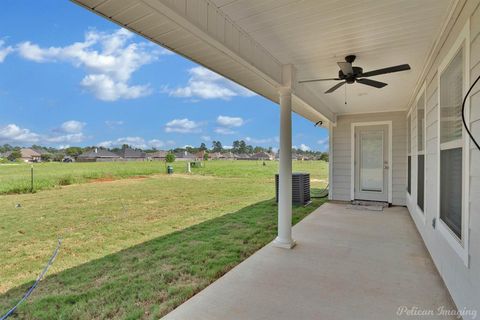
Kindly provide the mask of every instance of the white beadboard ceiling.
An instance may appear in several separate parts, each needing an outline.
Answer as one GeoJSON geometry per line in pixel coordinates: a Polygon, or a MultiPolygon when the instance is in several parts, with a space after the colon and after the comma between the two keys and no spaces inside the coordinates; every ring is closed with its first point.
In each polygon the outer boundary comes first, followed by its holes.
{"type": "Polygon", "coordinates": [[[409,64],[413,70],[370,78],[389,84],[384,89],[377,89],[358,84],[347,85],[347,106],[344,102],[346,91],[342,88],[330,94],[322,93],[338,82],[320,82],[302,85],[308,86],[329,106],[337,113],[349,113],[406,109],[408,103],[428,54],[455,1],[447,0],[365,0],[357,1],[315,0],[212,0],[232,21],[252,37],[283,64],[291,63],[296,66],[298,79],[325,78],[337,77],[339,68],[335,62],[344,60],[345,55],[354,54],[358,57],[353,65],[360,66],[366,71],[405,63],[409,64]]]}
{"type": "Polygon", "coordinates": [[[413,70],[371,78],[390,84],[381,90],[357,84],[346,86],[348,104],[344,104],[345,92],[342,88],[331,94],[322,93],[337,82],[325,82],[296,85],[293,110],[311,121],[334,119],[334,114],[405,110],[430,51],[456,1],[451,0],[210,0],[71,0],[147,38],[211,69],[241,84],[273,101],[278,102],[276,88],[284,82],[282,65],[292,64],[295,68],[297,80],[320,77],[325,78],[336,77],[338,73],[337,61],[344,61],[344,57],[349,54],[358,55],[354,65],[363,67],[365,71],[406,63],[410,64],[413,70]]]}

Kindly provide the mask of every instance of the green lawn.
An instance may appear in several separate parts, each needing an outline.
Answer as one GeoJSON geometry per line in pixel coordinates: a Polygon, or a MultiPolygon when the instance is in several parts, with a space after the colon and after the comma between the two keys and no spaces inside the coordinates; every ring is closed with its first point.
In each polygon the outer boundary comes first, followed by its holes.
{"type": "MultiPolygon", "coordinates": [[[[98,179],[120,179],[135,176],[140,176],[156,174],[165,174],[166,168],[165,162],[118,162],[96,163],[42,163],[34,164],[34,190],[38,191],[66,185],[82,183],[98,179]]],[[[266,161],[264,166],[262,161],[205,161],[205,168],[192,168],[194,173],[202,175],[212,175],[220,177],[239,177],[272,178],[278,170],[278,161],[266,161]]],[[[27,193],[31,192],[31,164],[0,164],[0,194],[27,193]]],[[[311,173],[313,179],[327,179],[328,164],[321,161],[293,161],[293,171],[306,171],[311,173]]],[[[186,162],[179,161],[173,163],[175,173],[186,173],[186,162]]]]}
{"type": "MultiPolygon", "coordinates": [[[[175,174],[171,176],[163,174],[145,175],[164,171],[161,163],[79,164],[46,164],[37,166],[36,171],[49,171],[54,177],[51,182],[67,173],[81,181],[97,178],[134,176],[129,179],[55,187],[55,183],[44,183],[46,190],[32,194],[10,194],[0,196],[0,240],[2,247],[0,254],[0,313],[8,309],[32,283],[55,247],[57,237],[64,238],[61,251],[47,277],[17,314],[17,318],[34,319],[90,319],[94,318],[139,319],[156,319],[190,297],[274,238],[276,227],[276,205],[272,197],[274,193],[273,175],[276,170],[276,162],[261,163],[244,161],[208,161],[205,168],[194,169],[193,174],[175,174]]],[[[325,186],[327,174],[327,164],[322,162],[294,162],[294,169],[311,172],[315,187],[325,186]]],[[[5,167],[17,178],[26,177],[22,172],[26,165],[0,167],[0,185],[7,181],[17,182],[4,172],[5,167]]],[[[325,200],[316,200],[307,207],[295,207],[294,220],[298,221],[319,206],[325,200]]],[[[175,163],[176,172],[182,171],[184,164],[175,163]]]]}

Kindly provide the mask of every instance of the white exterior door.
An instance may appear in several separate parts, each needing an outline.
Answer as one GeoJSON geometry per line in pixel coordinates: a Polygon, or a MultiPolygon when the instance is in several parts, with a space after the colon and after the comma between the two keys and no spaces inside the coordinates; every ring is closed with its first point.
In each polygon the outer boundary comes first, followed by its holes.
{"type": "Polygon", "coordinates": [[[388,202],[388,189],[389,159],[388,155],[389,145],[388,125],[373,125],[369,126],[355,126],[355,157],[354,168],[355,172],[354,193],[355,200],[367,200],[388,202]]]}

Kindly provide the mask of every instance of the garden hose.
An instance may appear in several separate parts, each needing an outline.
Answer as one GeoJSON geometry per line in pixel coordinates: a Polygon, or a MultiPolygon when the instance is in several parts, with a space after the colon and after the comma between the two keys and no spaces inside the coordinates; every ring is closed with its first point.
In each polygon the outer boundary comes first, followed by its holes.
{"type": "Polygon", "coordinates": [[[58,239],[58,243],[56,248],[52,255],[47,264],[34,283],[17,303],[17,304],[1,317],[0,320],[4,320],[6,319],[13,314],[16,310],[31,294],[43,278],[47,272],[49,268],[53,263],[59,251],[62,241],[61,239],[58,239]]]}

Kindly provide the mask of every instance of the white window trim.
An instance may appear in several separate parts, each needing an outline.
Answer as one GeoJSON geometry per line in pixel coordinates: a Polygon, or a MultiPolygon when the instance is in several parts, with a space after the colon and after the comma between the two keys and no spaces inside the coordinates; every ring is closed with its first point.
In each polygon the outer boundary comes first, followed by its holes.
{"type": "Polygon", "coordinates": [[[412,162],[411,145],[411,141],[412,133],[411,135],[412,127],[411,123],[412,119],[411,117],[412,109],[411,107],[407,115],[406,119],[407,123],[407,129],[406,127],[407,135],[406,133],[407,141],[406,145],[407,153],[407,161],[406,172],[407,182],[406,195],[407,203],[411,203],[412,182],[412,176],[410,176],[410,193],[408,190],[408,175],[411,174],[412,162]],[[410,171],[409,173],[408,162],[408,157],[410,157],[410,171]],[[409,139],[410,141],[410,148],[408,148],[409,146],[409,139]]]}
{"type": "Polygon", "coordinates": [[[355,200],[355,128],[358,126],[388,125],[388,137],[389,141],[388,146],[388,158],[389,164],[388,175],[389,173],[388,182],[388,202],[392,204],[393,194],[392,190],[393,186],[393,176],[392,178],[393,170],[392,171],[393,163],[393,150],[392,146],[393,142],[392,129],[392,121],[376,121],[374,122],[357,122],[351,124],[351,187],[351,200],[355,200]]]}
{"type": "MultiPolygon", "coordinates": [[[[436,215],[437,225],[437,229],[460,258],[468,269],[469,266],[469,166],[470,149],[468,137],[462,124],[462,138],[457,141],[441,143],[441,116],[440,93],[440,79],[443,72],[458,52],[463,47],[464,51],[463,80],[464,78],[463,91],[464,95],[469,88],[470,76],[470,19],[468,19],[465,25],[448,53],[442,61],[438,68],[437,79],[438,83],[437,98],[439,103],[437,112],[438,122],[437,134],[438,136],[437,161],[438,165],[437,174],[438,179],[437,190],[438,211],[436,215]],[[448,226],[444,223],[440,217],[440,157],[441,159],[440,151],[453,146],[462,146],[462,215],[462,239],[459,239],[448,226]]],[[[465,117],[468,124],[469,121],[470,99],[467,97],[465,117]]]]}
{"type": "MultiPolygon", "coordinates": [[[[415,154],[412,154],[412,168],[413,166],[413,161],[415,161],[415,170],[416,168],[415,177],[415,188],[412,187],[412,197],[414,201],[413,204],[414,210],[424,225],[426,224],[426,216],[425,212],[427,212],[426,207],[425,187],[426,185],[426,120],[426,82],[424,82],[416,97],[413,109],[416,115],[416,124],[415,128],[416,132],[415,139],[416,143],[415,154]],[[422,210],[418,205],[418,155],[424,155],[424,209],[422,210]],[[424,120],[425,124],[423,130],[423,151],[418,151],[418,134],[419,130],[418,125],[418,101],[422,96],[423,94],[424,100],[424,106],[423,110],[424,114],[424,120]]],[[[411,143],[412,148],[414,143],[411,143]]]]}

